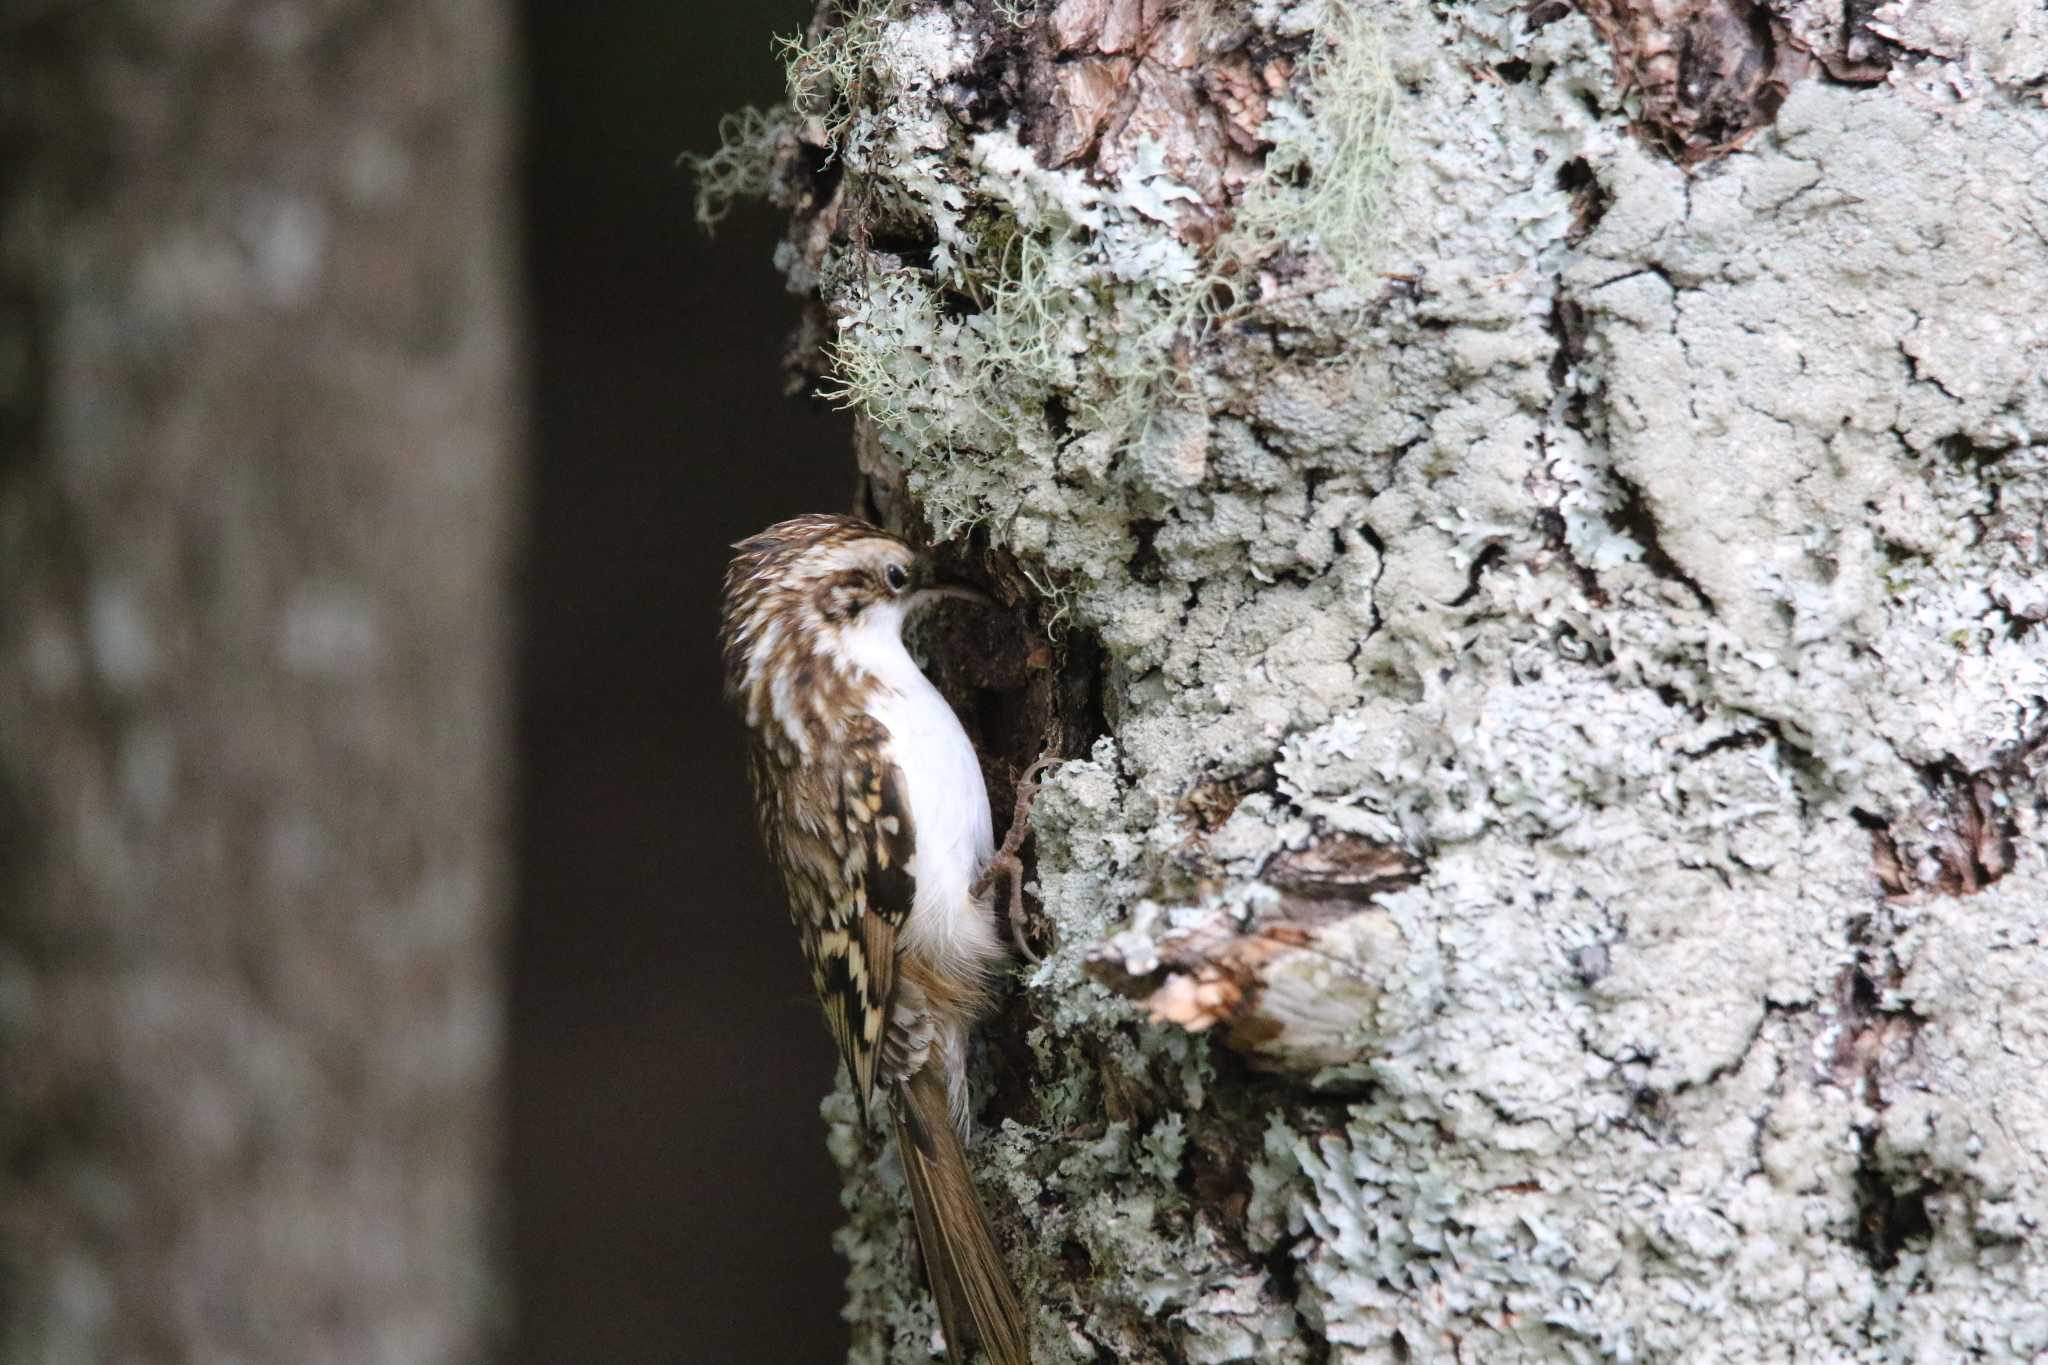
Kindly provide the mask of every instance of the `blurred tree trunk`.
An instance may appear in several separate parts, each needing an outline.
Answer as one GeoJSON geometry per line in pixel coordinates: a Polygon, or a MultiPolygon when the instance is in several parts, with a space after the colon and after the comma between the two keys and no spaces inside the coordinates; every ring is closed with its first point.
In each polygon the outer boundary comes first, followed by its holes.
{"type": "Polygon", "coordinates": [[[493,1323],[492,1208],[501,1002],[497,944],[506,879],[508,543],[517,487],[511,252],[509,14],[493,0],[333,0],[304,4],[10,0],[0,7],[0,1275],[0,1361],[447,1362],[484,1359],[493,1323]]]}
{"type": "MultiPolygon", "coordinates": [[[[792,107],[732,123],[706,196],[764,190],[794,212],[785,266],[819,302],[808,360],[860,414],[869,510],[935,540],[1016,608],[1009,628],[956,620],[928,648],[1002,783],[1051,735],[1066,757],[1033,814],[1047,955],[989,1027],[976,1154],[1047,1362],[2032,1359],[2048,1349],[2048,591],[2048,191],[2040,174],[2048,27],[2001,0],[1879,12],[1812,2],[1409,5],[1388,0],[829,0],[790,57],[792,107]]],[[[848,1181],[849,1310],[859,1362],[927,1360],[930,1326],[893,1169],[840,1096],[827,1107],[848,1181]]]]}

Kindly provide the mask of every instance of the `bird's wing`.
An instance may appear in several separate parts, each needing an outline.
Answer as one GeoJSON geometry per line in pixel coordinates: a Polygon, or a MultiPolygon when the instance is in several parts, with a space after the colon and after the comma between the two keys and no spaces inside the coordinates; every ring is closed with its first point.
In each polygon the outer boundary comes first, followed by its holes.
{"type": "Polygon", "coordinates": [[[889,755],[889,731],[873,718],[861,715],[844,733],[840,761],[832,765],[842,776],[832,806],[839,868],[828,908],[806,945],[815,987],[852,1078],[855,1094],[864,1115],[872,1098],[897,988],[897,937],[911,911],[915,889],[910,863],[916,845],[904,777],[889,755]]]}

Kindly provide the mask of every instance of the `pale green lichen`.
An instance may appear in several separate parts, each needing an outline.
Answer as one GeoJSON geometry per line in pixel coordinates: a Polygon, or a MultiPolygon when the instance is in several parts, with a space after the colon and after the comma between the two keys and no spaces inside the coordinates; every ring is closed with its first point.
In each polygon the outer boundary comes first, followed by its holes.
{"type": "Polygon", "coordinates": [[[1378,20],[1369,5],[1331,0],[1295,80],[1308,91],[1304,102],[1276,101],[1261,132],[1273,140],[1262,175],[1249,186],[1235,216],[1235,232],[1225,247],[1254,260],[1279,247],[1314,249],[1327,259],[1336,276],[1357,294],[1370,297],[1380,268],[1390,215],[1389,187],[1395,164],[1397,87],[1387,61],[1378,20]]]}
{"type": "Polygon", "coordinates": [[[1046,429],[1048,405],[1060,406],[1081,447],[1072,458],[1077,467],[1103,466],[1143,435],[1148,417],[1177,383],[1176,352],[1194,343],[1212,315],[1216,290],[1186,251],[1173,253],[1174,272],[1121,280],[1111,273],[1118,227],[1113,206],[1094,215],[1094,227],[1063,221],[1057,203],[998,201],[985,208],[980,235],[955,234],[945,258],[927,271],[892,269],[860,275],[836,296],[839,332],[831,348],[834,378],[826,394],[873,419],[923,497],[922,476],[936,468],[955,476],[930,486],[926,510],[942,538],[984,521],[1001,528],[1030,493],[1012,469],[1020,433],[1046,429]],[[979,462],[989,468],[988,478],[969,482],[956,476],[979,462]]]}
{"type": "Polygon", "coordinates": [[[1028,563],[1022,566],[1023,574],[1045,608],[1041,615],[1041,627],[1054,639],[1061,638],[1078,600],[1078,593],[1071,585],[1049,571],[1036,570],[1028,563]]]}
{"type": "MultiPolygon", "coordinates": [[[[835,155],[848,156],[874,211],[925,221],[936,239],[925,266],[891,265],[852,252],[826,293],[838,316],[827,395],[874,421],[943,538],[987,523],[1001,540],[1040,482],[1017,477],[1020,458],[1044,477],[1099,479],[1146,436],[1153,417],[1183,386],[1182,369],[1216,325],[1244,307],[1236,266],[1285,245],[1325,253],[1341,278],[1360,287],[1375,266],[1392,94],[1373,22],[1361,6],[1333,5],[1303,64],[1306,109],[1276,103],[1271,172],[1249,189],[1232,235],[1219,247],[1200,252],[1157,230],[1197,196],[1168,171],[1157,143],[1141,144],[1136,162],[1107,188],[1071,171],[1046,171],[1011,134],[979,134],[969,154],[984,172],[970,194],[937,167],[948,137],[941,126],[906,127],[918,83],[934,80],[950,31],[931,13],[906,21],[898,0],[847,0],[817,35],[780,38],[793,117],[814,120],[835,155]]],[[[740,115],[717,152],[699,162],[699,219],[714,223],[735,196],[768,188],[763,150],[780,130],[768,117],[740,115]]],[[[1030,16],[1020,2],[998,16],[1014,22],[1030,16]]]]}
{"type": "MultiPolygon", "coordinates": [[[[1195,194],[1168,171],[1159,144],[1146,142],[1117,182],[1103,187],[1072,171],[1047,171],[1008,133],[976,137],[971,157],[984,173],[970,190],[928,168],[916,138],[883,137],[884,115],[856,136],[860,111],[838,103],[824,117],[836,142],[861,142],[857,169],[871,178],[869,193],[927,221],[937,240],[922,269],[860,263],[828,294],[839,317],[830,394],[874,420],[943,537],[986,523],[1002,537],[1037,485],[1018,476],[1020,463],[1059,478],[1099,479],[1147,438],[1155,416],[1185,388],[1184,371],[1217,328],[1256,306],[1238,283],[1244,266],[1284,246],[1326,255],[1338,278],[1362,294],[1378,266],[1392,157],[1393,87],[1375,21],[1364,6],[1332,5],[1303,62],[1301,105],[1278,102],[1268,126],[1278,135],[1267,171],[1248,188],[1230,235],[1204,252],[1160,231],[1195,194]]],[[[886,40],[869,26],[879,10],[864,3],[803,57],[805,71],[825,70],[842,43],[861,48],[876,78],[894,70],[886,40]]],[[[823,77],[809,76],[798,109],[822,110],[823,77]]]]}
{"type": "Polygon", "coordinates": [[[718,147],[709,154],[686,153],[679,161],[695,178],[695,219],[710,234],[738,202],[769,198],[774,190],[774,156],[778,142],[791,131],[792,117],[787,106],[779,105],[763,110],[750,105],[720,118],[718,147]]]}
{"type": "Polygon", "coordinates": [[[777,35],[774,49],[785,65],[789,104],[799,117],[820,121],[829,149],[837,150],[859,114],[898,8],[894,0],[843,0],[837,7],[839,20],[814,40],[803,34],[777,35]]]}

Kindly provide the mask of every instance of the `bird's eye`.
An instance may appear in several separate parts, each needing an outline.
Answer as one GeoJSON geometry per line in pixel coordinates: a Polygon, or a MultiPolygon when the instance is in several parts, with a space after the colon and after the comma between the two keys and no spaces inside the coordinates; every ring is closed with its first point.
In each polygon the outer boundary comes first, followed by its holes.
{"type": "Polygon", "coordinates": [[[885,581],[892,592],[901,592],[907,585],[909,581],[909,574],[903,566],[896,564],[890,564],[885,571],[885,581]]]}

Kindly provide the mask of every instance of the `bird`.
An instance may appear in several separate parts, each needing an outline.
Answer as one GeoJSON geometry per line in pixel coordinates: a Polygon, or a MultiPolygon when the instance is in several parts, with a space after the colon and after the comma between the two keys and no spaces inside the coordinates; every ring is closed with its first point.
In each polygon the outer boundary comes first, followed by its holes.
{"type": "Polygon", "coordinates": [[[762,839],[781,878],[811,980],[844,1064],[864,1124],[880,1101],[890,1113],[926,1273],[951,1363],[965,1365],[973,1338],[997,1365],[1029,1365],[1026,1319],[967,1164],[969,1030],[993,1005],[993,982],[1008,956],[986,888],[996,851],[988,794],[975,748],[953,710],[905,649],[900,631],[913,612],[948,597],[990,601],[970,588],[940,582],[930,560],[904,540],[852,516],[812,514],[786,520],[737,543],[723,585],[721,629],[725,691],[747,726],[750,776],[762,839]]]}

